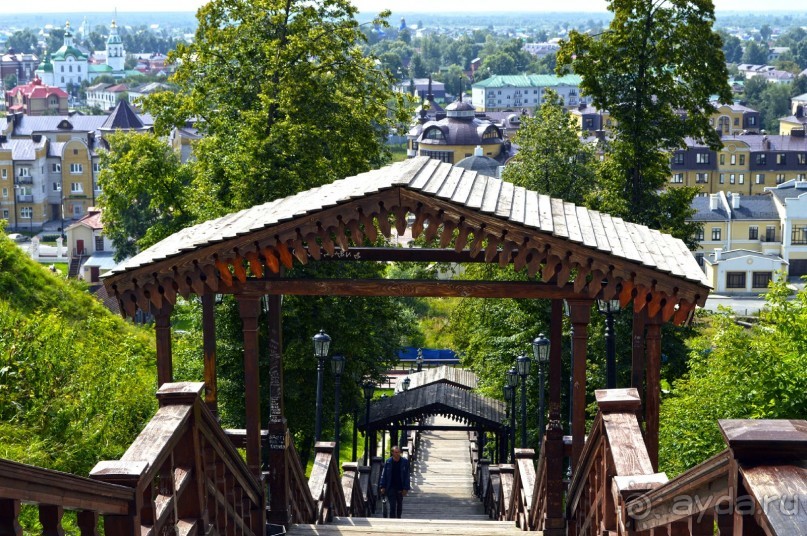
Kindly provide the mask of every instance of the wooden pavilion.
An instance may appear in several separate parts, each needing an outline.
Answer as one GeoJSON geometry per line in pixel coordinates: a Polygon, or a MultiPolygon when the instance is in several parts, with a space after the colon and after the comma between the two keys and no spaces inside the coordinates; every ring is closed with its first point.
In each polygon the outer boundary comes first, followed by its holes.
{"type": "MultiPolygon", "coordinates": [[[[152,312],[156,321],[158,384],[172,382],[170,318],[177,296],[200,295],[203,304],[205,401],[213,410],[216,405],[215,294],[235,294],[243,323],[246,412],[246,461],[256,477],[261,475],[261,410],[259,402],[260,381],[267,382],[271,393],[268,414],[268,481],[270,518],[284,524],[290,499],[285,451],[289,448],[284,417],[281,321],[281,295],[408,296],[445,296],[550,299],[552,304],[551,340],[560,340],[564,300],[568,301],[574,331],[571,458],[573,467],[579,462],[585,440],[586,346],[592,301],[598,298],[619,299],[623,307],[633,304],[632,382],[645,400],[645,439],[654,469],[657,465],[662,323],[687,323],[696,305],[703,305],[710,290],[703,273],[682,241],[663,233],[428,158],[415,158],[225,216],[181,231],[123,263],[104,279],[108,291],[116,296],[125,315],[133,316],[138,309],[152,312]],[[313,261],[348,263],[385,261],[476,262],[495,263],[529,273],[529,282],[412,280],[300,279],[286,276],[286,269],[313,261]],[[258,320],[263,296],[269,303],[270,373],[266,379],[258,376],[258,320]],[[412,235],[424,234],[436,247],[406,249],[375,246],[379,233],[387,238],[406,231],[409,214],[413,214],[412,235]]],[[[551,347],[549,374],[549,418],[545,450],[547,465],[547,527],[563,527],[562,488],[563,431],[560,424],[561,344],[551,347]]]]}

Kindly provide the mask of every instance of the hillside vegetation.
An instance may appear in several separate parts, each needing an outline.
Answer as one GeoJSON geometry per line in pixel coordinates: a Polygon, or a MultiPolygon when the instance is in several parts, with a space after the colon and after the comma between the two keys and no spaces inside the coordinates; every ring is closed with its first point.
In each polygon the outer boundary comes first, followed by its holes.
{"type": "Polygon", "coordinates": [[[131,325],[107,310],[84,290],[32,261],[0,231],[0,457],[83,475],[87,474],[98,460],[119,458],[155,410],[155,352],[153,336],[150,331],[131,325]]]}

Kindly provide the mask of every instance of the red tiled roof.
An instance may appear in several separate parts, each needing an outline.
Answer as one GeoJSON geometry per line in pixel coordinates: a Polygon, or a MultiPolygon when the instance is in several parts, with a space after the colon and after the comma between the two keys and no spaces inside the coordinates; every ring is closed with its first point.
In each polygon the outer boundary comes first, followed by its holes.
{"type": "Polygon", "coordinates": [[[103,229],[103,224],[101,220],[101,210],[91,210],[84,216],[78,220],[75,224],[82,224],[95,230],[103,229]]]}
{"type": "Polygon", "coordinates": [[[63,90],[57,87],[49,86],[43,84],[40,79],[36,78],[26,85],[19,85],[10,90],[8,93],[11,98],[21,93],[28,98],[45,98],[51,95],[67,98],[68,94],[63,90]]]}
{"type": "Polygon", "coordinates": [[[112,86],[106,89],[106,91],[111,92],[124,92],[128,90],[127,86],[124,84],[120,84],[112,86]]]}

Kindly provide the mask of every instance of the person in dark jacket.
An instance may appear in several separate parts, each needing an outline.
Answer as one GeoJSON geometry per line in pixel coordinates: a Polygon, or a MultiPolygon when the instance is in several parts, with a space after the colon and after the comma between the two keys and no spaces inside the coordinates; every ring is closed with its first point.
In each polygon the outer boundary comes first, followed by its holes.
{"type": "Polygon", "coordinates": [[[410,483],[409,460],[401,457],[401,449],[397,446],[393,446],[391,450],[391,457],[386,460],[380,478],[379,488],[382,496],[386,495],[388,499],[390,511],[390,518],[401,518],[402,506],[403,499],[411,488],[410,483]]]}

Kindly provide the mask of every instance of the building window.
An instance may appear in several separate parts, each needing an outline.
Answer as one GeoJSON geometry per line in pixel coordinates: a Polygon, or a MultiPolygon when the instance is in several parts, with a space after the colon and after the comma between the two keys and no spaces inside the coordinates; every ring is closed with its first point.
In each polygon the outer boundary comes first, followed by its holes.
{"type": "Polygon", "coordinates": [[[786,179],[786,175],[784,174],[777,174],[776,179],[776,184],[782,184],[786,179]]]}
{"type": "Polygon", "coordinates": [[[756,155],[756,159],[755,161],[757,165],[766,165],[767,159],[767,155],[765,154],[758,154],[756,155]]]}
{"type": "Polygon", "coordinates": [[[755,175],[755,183],[758,184],[764,184],[765,180],[765,174],[759,174],[759,173],[755,175]]]}
{"type": "Polygon", "coordinates": [[[758,235],[759,229],[758,231],[758,226],[750,226],[749,228],[749,232],[748,239],[751,240],[756,240],[758,239],[758,235]]]}
{"type": "Polygon", "coordinates": [[[22,218],[31,219],[33,214],[33,210],[32,207],[21,207],[20,210],[20,217],[22,218]]]}
{"type": "Polygon", "coordinates": [[[7,179],[7,170],[8,169],[4,168],[0,171],[0,175],[4,181],[5,180],[7,179]]]}
{"type": "Polygon", "coordinates": [[[736,163],[736,155],[734,154],[732,154],[730,160],[731,165],[735,165],[736,163]]]}
{"type": "Polygon", "coordinates": [[[9,211],[6,209],[5,208],[2,212],[3,216],[3,220],[4,219],[8,220],[9,216],[9,211]]]}
{"type": "Polygon", "coordinates": [[[721,239],[721,228],[712,228],[712,232],[711,237],[712,241],[720,241],[721,239]]]}
{"type": "Polygon", "coordinates": [[[743,288],[743,290],[746,286],[746,272],[727,272],[726,277],[726,288],[734,289],[743,288]]]}
{"type": "Polygon", "coordinates": [[[794,225],[792,229],[791,244],[796,245],[807,245],[807,225],[794,225]]]}
{"type": "Polygon", "coordinates": [[[703,241],[704,239],[704,230],[705,229],[701,228],[696,231],[694,235],[694,239],[697,241],[703,241]]]}
{"type": "Polygon", "coordinates": [[[96,162],[94,163],[93,164],[93,172],[97,173],[100,172],[100,163],[96,162]]]}
{"type": "Polygon", "coordinates": [[[684,162],[684,154],[682,151],[678,151],[674,154],[673,159],[673,164],[682,165],[684,162]]]}
{"type": "MultiPolygon", "coordinates": [[[[61,72],[64,73],[64,65],[61,65],[61,72]]],[[[62,76],[62,81],[64,80],[62,76]]]]}
{"type": "Polygon", "coordinates": [[[704,253],[700,252],[702,253],[695,253],[695,259],[699,266],[703,267],[704,265],[704,253]]]}
{"type": "Polygon", "coordinates": [[[725,180],[725,174],[721,173],[719,175],[719,182],[720,184],[724,184],[725,180]]]}
{"type": "Polygon", "coordinates": [[[759,289],[763,288],[767,288],[769,284],[772,280],[772,272],[753,272],[752,277],[752,288],[759,289]]]}
{"type": "Polygon", "coordinates": [[[775,242],[776,240],[776,227],[771,225],[770,225],[766,227],[766,231],[765,240],[767,242],[775,242]]]}
{"type": "Polygon", "coordinates": [[[756,117],[754,116],[749,116],[748,118],[748,122],[749,126],[754,126],[756,123],[756,117]]]}
{"type": "Polygon", "coordinates": [[[74,174],[78,174],[83,172],[83,165],[79,163],[74,163],[70,164],[70,173],[74,174]]]}
{"type": "Polygon", "coordinates": [[[740,184],[744,184],[744,175],[742,172],[738,177],[738,183],[740,184]]]}
{"type": "Polygon", "coordinates": [[[797,153],[797,156],[796,154],[798,164],[803,165],[807,163],[807,153],[797,153]]]}
{"type": "Polygon", "coordinates": [[[433,159],[436,159],[448,163],[453,164],[453,159],[454,153],[451,151],[433,151],[421,150],[420,154],[423,156],[427,156],[433,159]]]}
{"type": "Polygon", "coordinates": [[[98,251],[104,251],[104,241],[102,236],[96,236],[95,239],[95,250],[98,251]]]}
{"type": "Polygon", "coordinates": [[[675,173],[672,178],[671,182],[674,183],[678,184],[683,183],[683,179],[684,175],[683,173],[675,173]]]}
{"type": "Polygon", "coordinates": [[[58,182],[53,182],[52,184],[52,188],[54,192],[62,191],[61,190],[61,184],[58,182]]]}
{"type": "Polygon", "coordinates": [[[2,191],[2,197],[4,198],[8,198],[8,188],[3,188],[2,191]]]}
{"type": "Polygon", "coordinates": [[[739,165],[741,165],[741,166],[745,165],[745,155],[741,155],[743,154],[739,155],[739,165]]]}
{"type": "Polygon", "coordinates": [[[57,173],[61,172],[61,164],[59,163],[53,163],[52,166],[52,171],[53,173],[57,173]]]}
{"type": "Polygon", "coordinates": [[[71,184],[71,193],[83,193],[83,191],[82,184],[78,182],[74,182],[72,183],[71,184]]]}
{"type": "Polygon", "coordinates": [[[696,176],[696,183],[707,183],[708,181],[708,173],[697,173],[696,176]]]}
{"type": "Polygon", "coordinates": [[[735,174],[730,174],[729,176],[729,180],[730,184],[735,184],[735,174]]]}
{"type": "Polygon", "coordinates": [[[725,154],[720,154],[719,159],[720,165],[725,165],[725,154]]]}
{"type": "Polygon", "coordinates": [[[777,153],[776,157],[776,161],[777,165],[785,165],[786,163],[786,154],[784,153],[777,153]]]}
{"type": "Polygon", "coordinates": [[[710,159],[709,158],[709,153],[701,152],[697,153],[696,154],[696,163],[699,164],[708,164],[710,159]]]}
{"type": "Polygon", "coordinates": [[[19,168],[19,176],[22,177],[29,177],[30,175],[30,169],[26,167],[21,167],[23,168],[19,168]]]}
{"type": "Polygon", "coordinates": [[[739,126],[739,117],[735,117],[733,120],[734,127],[735,126],[739,126]]]}

